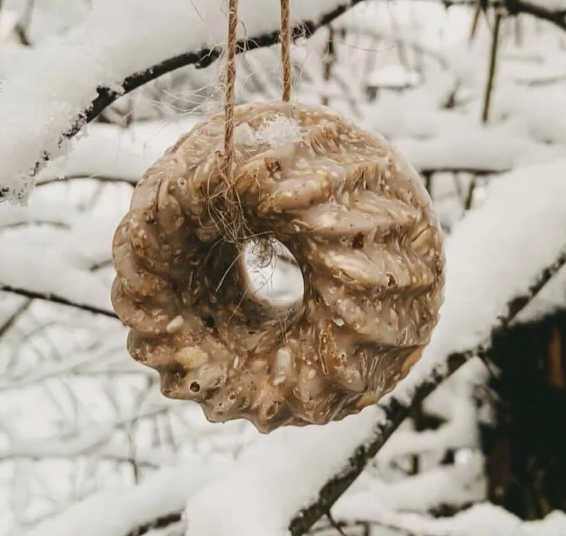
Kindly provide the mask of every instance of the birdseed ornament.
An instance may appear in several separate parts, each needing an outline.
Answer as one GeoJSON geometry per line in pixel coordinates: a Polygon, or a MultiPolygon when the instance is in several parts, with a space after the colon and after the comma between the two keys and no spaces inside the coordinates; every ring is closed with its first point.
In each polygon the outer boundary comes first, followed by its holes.
{"type": "Polygon", "coordinates": [[[243,105],[235,110],[235,150],[233,196],[227,196],[221,157],[225,116],[221,113],[196,126],[147,171],[134,192],[131,207],[118,228],[112,247],[117,274],[111,293],[118,316],[131,328],[128,345],[132,357],[160,372],[162,392],[169,397],[197,401],[211,421],[247,418],[264,432],[282,425],[323,424],[361,410],[392,389],[418,359],[437,321],[444,278],[441,234],[427,193],[413,168],[385,139],[354,126],[326,108],[287,103],[272,102],[243,105]],[[282,313],[249,291],[242,252],[246,239],[257,236],[275,239],[287,247],[299,265],[306,289],[302,300],[282,313]],[[241,211],[241,226],[235,218],[224,221],[231,210],[241,211]],[[278,128],[288,133],[294,125],[294,136],[277,136],[278,128]],[[231,223],[233,234],[225,233],[231,223]]]}
{"type": "Polygon", "coordinates": [[[239,418],[249,420],[263,433],[284,425],[324,424],[357,412],[380,399],[404,377],[419,358],[437,322],[444,281],[441,233],[427,192],[417,174],[402,155],[382,137],[359,128],[328,108],[288,102],[264,102],[231,107],[231,135],[226,134],[227,114],[218,114],[195,126],[161,157],[136,185],[130,209],[116,231],[112,253],[117,274],[112,290],[112,301],[117,314],[130,329],[127,349],[135,359],[159,372],[164,396],[198,402],[209,420],[218,423],[239,418]],[[266,259],[279,255],[275,243],[283,244],[296,260],[304,281],[304,294],[297,301],[280,306],[268,301],[252,288],[244,252],[252,239],[263,245],[266,259]],[[225,155],[227,138],[232,152],[228,170],[225,155]]]}

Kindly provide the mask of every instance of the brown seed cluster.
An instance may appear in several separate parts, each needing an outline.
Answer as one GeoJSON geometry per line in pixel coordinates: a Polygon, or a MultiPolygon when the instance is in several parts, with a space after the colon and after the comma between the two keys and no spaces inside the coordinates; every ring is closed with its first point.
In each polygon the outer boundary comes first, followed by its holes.
{"type": "Polygon", "coordinates": [[[284,425],[323,424],[357,412],[389,392],[419,358],[437,321],[444,281],[441,235],[428,195],[414,169],[385,139],[360,129],[326,108],[296,104],[267,102],[236,107],[235,164],[231,181],[226,177],[222,157],[224,117],[219,114],[196,126],[148,170],[135,189],[130,209],[116,231],[113,248],[117,276],[111,293],[116,313],[131,329],[127,345],[132,357],[160,372],[162,392],[168,397],[198,401],[209,420],[219,422],[239,418],[249,419],[263,433],[284,425]],[[303,275],[305,290],[302,301],[283,310],[252,293],[241,261],[243,244],[251,238],[278,240],[292,252],[303,275]]]}

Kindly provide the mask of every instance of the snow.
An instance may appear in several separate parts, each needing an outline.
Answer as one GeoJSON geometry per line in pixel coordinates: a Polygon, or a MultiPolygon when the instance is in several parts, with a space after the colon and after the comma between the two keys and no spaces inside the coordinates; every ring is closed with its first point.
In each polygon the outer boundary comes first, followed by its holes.
{"type": "Polygon", "coordinates": [[[50,162],[36,176],[36,185],[47,184],[65,178],[96,178],[112,182],[122,182],[134,184],[140,179],[148,168],[171,146],[178,140],[179,136],[189,131],[202,118],[196,114],[169,122],[151,121],[135,123],[124,129],[117,128],[113,125],[99,124],[92,124],[85,128],[85,134],[73,140],[68,153],[50,162]]]}
{"type": "Polygon", "coordinates": [[[40,184],[53,181],[63,177],[94,177],[109,178],[126,182],[134,183],[138,181],[146,170],[153,162],[155,154],[143,154],[143,150],[126,135],[113,126],[95,124],[88,127],[88,136],[84,136],[77,140],[69,154],[50,163],[37,175],[36,182],[40,184]]]}
{"type": "Polygon", "coordinates": [[[21,307],[24,307],[27,301],[25,298],[8,293],[0,292],[0,333],[7,322],[9,322],[13,315],[19,311],[21,307]]]}
{"type": "Polygon", "coordinates": [[[85,215],[77,219],[71,233],[65,239],[61,240],[60,247],[61,255],[78,267],[88,271],[91,267],[112,262],[112,242],[115,231],[123,215],[117,212],[113,212],[102,215],[85,215]],[[86,243],[89,247],[84,247],[86,243]]]}
{"type": "MultiPolygon", "coordinates": [[[[439,505],[449,505],[453,507],[460,507],[485,500],[486,494],[486,480],[483,473],[484,461],[483,456],[476,456],[467,464],[439,465],[427,471],[423,470],[418,474],[405,477],[397,481],[385,482],[375,478],[361,476],[348,493],[340,498],[333,509],[334,514],[342,518],[363,519],[367,517],[356,517],[360,512],[356,510],[357,504],[362,504],[371,497],[378,511],[383,507],[390,511],[408,511],[426,514],[439,505]]],[[[364,514],[371,519],[375,518],[375,514],[364,514]]]]}
{"type": "Polygon", "coordinates": [[[561,114],[556,114],[554,110],[566,107],[566,100],[558,93],[544,96],[535,106],[522,91],[505,92],[494,111],[499,116],[512,115],[514,121],[505,121],[500,124],[482,127],[473,116],[450,112],[438,106],[438,88],[424,87],[403,95],[385,94],[374,104],[364,109],[364,125],[383,134],[394,142],[418,170],[431,170],[438,171],[450,169],[490,172],[508,171],[522,165],[543,162],[566,156],[564,145],[553,146],[546,142],[563,143],[565,139],[566,124],[561,114]]]}
{"type": "Polygon", "coordinates": [[[474,172],[503,172],[524,165],[551,161],[566,156],[565,141],[566,123],[561,113],[556,115],[556,110],[566,107],[566,100],[559,90],[541,93],[540,97],[533,104],[533,94],[516,88],[502,90],[495,100],[492,115],[501,120],[493,125],[481,126],[473,115],[441,109],[440,102],[445,98],[443,88],[429,84],[402,94],[384,93],[377,102],[365,106],[363,122],[365,127],[378,131],[395,143],[417,169],[422,171],[467,170],[474,172]]]}
{"type": "Polygon", "coordinates": [[[195,457],[181,466],[164,468],[147,478],[138,486],[131,488],[102,491],[70,507],[57,517],[46,521],[30,531],[25,532],[23,536],[75,536],[79,529],[82,536],[122,536],[130,531],[133,527],[150,522],[159,517],[178,512],[191,494],[197,490],[209,479],[214,477],[222,466],[220,463],[215,466],[205,459],[195,457]]]}
{"type": "Polygon", "coordinates": [[[501,508],[488,503],[477,504],[468,509],[458,513],[454,517],[444,518],[433,518],[411,513],[397,513],[376,503],[369,495],[349,499],[343,498],[336,506],[336,511],[335,515],[338,520],[347,519],[361,519],[369,521],[374,521],[377,526],[394,528],[398,531],[427,536],[561,536],[566,533],[566,513],[556,511],[547,515],[545,519],[538,521],[523,521],[501,508]]]}
{"type": "Polygon", "coordinates": [[[72,224],[77,216],[76,210],[61,203],[50,203],[46,200],[39,203],[32,202],[27,207],[15,206],[3,206],[0,212],[0,229],[15,226],[26,224],[32,224],[49,223],[54,225],[69,226],[72,224]]]}
{"type": "Polygon", "coordinates": [[[514,119],[509,122],[509,127],[516,132],[520,132],[530,139],[545,143],[566,144],[566,116],[555,111],[566,107],[566,96],[561,85],[556,87],[546,88],[503,88],[496,94],[494,111],[498,117],[510,117],[514,119]]]}
{"type": "Polygon", "coordinates": [[[498,172],[511,170],[522,165],[537,162],[543,162],[565,154],[562,148],[558,149],[539,144],[523,136],[517,136],[510,133],[477,128],[472,130],[447,133],[434,138],[430,140],[396,139],[396,143],[414,166],[420,170],[468,170],[480,172],[498,172]]]}
{"type": "Polygon", "coordinates": [[[369,408],[355,418],[351,418],[319,427],[311,427],[307,429],[283,428],[260,438],[241,455],[236,466],[224,477],[212,483],[190,499],[187,507],[188,533],[203,536],[218,536],[232,534],[245,534],[249,536],[271,536],[287,534],[290,521],[300,509],[313,501],[316,497],[319,489],[326,481],[329,475],[339,472],[345,461],[364,440],[376,417],[376,408],[369,408]]]}
{"type": "Polygon", "coordinates": [[[14,11],[7,9],[3,9],[0,18],[0,44],[4,45],[13,31],[16,26],[18,22],[18,14],[14,11]]]}
{"type": "Polygon", "coordinates": [[[562,231],[566,226],[566,159],[553,162],[520,168],[492,182],[486,191],[487,199],[481,207],[470,212],[456,227],[447,241],[447,277],[445,289],[446,301],[441,310],[441,321],[425,353],[445,356],[450,352],[471,348],[488,337],[496,319],[506,313],[507,305],[514,296],[524,294],[538,274],[553,263],[566,246],[566,239],[562,231]]]}
{"type": "Polygon", "coordinates": [[[416,434],[411,430],[398,430],[379,452],[378,459],[382,464],[407,454],[417,454],[435,450],[441,445],[445,448],[455,449],[465,447],[474,447],[478,442],[477,430],[472,424],[476,415],[476,409],[466,387],[459,383],[456,389],[450,389],[450,386],[443,386],[443,401],[445,405],[442,417],[447,418],[447,423],[443,425],[437,430],[426,430],[416,434]],[[451,401],[446,408],[447,400],[451,401]]]}
{"type": "Polygon", "coordinates": [[[2,260],[0,264],[0,284],[46,295],[51,295],[83,305],[87,305],[111,312],[111,307],[108,289],[95,275],[69,264],[68,260],[49,247],[42,248],[38,246],[30,247],[8,238],[0,238],[0,249],[3,253],[2,260]]]}
{"type": "Polygon", "coordinates": [[[419,81],[419,73],[413,70],[408,70],[399,65],[391,65],[393,66],[383,67],[372,71],[368,77],[368,83],[372,86],[379,88],[380,87],[385,87],[400,88],[411,87],[417,85],[419,81]]]}
{"type": "MultiPolygon", "coordinates": [[[[43,365],[34,367],[32,371],[20,376],[12,377],[8,380],[0,381],[0,391],[21,389],[27,386],[39,383],[49,378],[56,377],[62,374],[67,374],[72,372],[77,369],[90,366],[94,366],[103,370],[107,361],[108,362],[119,360],[124,363],[136,364],[131,359],[123,345],[124,333],[119,333],[120,336],[110,340],[111,345],[105,339],[105,344],[98,350],[78,351],[74,352],[71,356],[60,361],[50,362],[43,365]]],[[[136,366],[136,371],[140,371],[139,367],[136,366]]]]}
{"type": "Polygon", "coordinates": [[[562,267],[558,272],[539,293],[535,298],[516,318],[516,323],[523,322],[532,322],[543,317],[564,309],[564,305],[566,298],[566,267],[562,267]]]}
{"type": "MultiPolygon", "coordinates": [[[[525,293],[535,277],[553,262],[566,245],[566,239],[562,231],[566,226],[566,160],[528,167],[510,173],[492,183],[483,206],[469,213],[455,229],[446,244],[447,263],[445,301],[442,307],[440,321],[422,358],[407,377],[383,402],[394,396],[402,403],[409,403],[416,388],[435,366],[442,366],[447,356],[452,352],[475,347],[486,340],[497,320],[513,297],[525,293]]],[[[222,536],[238,533],[268,536],[288,534],[288,526],[296,514],[315,500],[321,486],[333,475],[339,473],[359,445],[368,442],[373,434],[380,434],[379,424],[385,417],[378,407],[370,407],[360,413],[324,427],[288,428],[276,431],[249,448],[239,461],[238,466],[224,478],[212,484],[190,500],[187,507],[190,533],[202,536],[222,536]],[[218,516],[216,511],[225,511],[226,515],[218,516]]]]}
{"type": "Polygon", "coordinates": [[[162,397],[157,403],[149,404],[141,410],[137,409],[133,414],[123,416],[114,422],[97,425],[91,425],[80,428],[67,433],[60,432],[57,436],[36,438],[27,441],[13,440],[11,446],[0,450],[0,461],[16,457],[44,458],[71,457],[85,456],[110,442],[115,432],[116,427],[159,414],[171,409],[174,403],[162,397]]]}
{"type": "MultiPolygon", "coordinates": [[[[123,79],[172,57],[224,43],[226,39],[225,3],[221,0],[164,0],[158,3],[141,0],[99,0],[79,24],[63,36],[44,40],[28,56],[27,65],[33,61],[34,70],[23,69],[10,72],[10,77],[3,83],[0,101],[0,159],[1,165],[0,190],[8,200],[26,202],[34,182],[32,173],[37,163],[42,161],[45,154],[52,158],[66,152],[69,144],[59,142],[97,96],[97,87],[104,87],[120,92],[123,79]]],[[[240,23],[238,27],[239,38],[250,38],[275,31],[280,27],[280,6],[278,0],[265,0],[260,11],[255,0],[241,0],[239,8],[240,23]]],[[[346,4],[346,0],[311,0],[307,2],[292,2],[291,20],[295,23],[300,20],[317,20],[337,7],[346,4]]]]}
{"type": "Polygon", "coordinates": [[[291,143],[299,143],[302,139],[302,135],[298,123],[293,119],[283,116],[279,116],[274,119],[269,121],[260,129],[255,132],[255,137],[258,143],[265,143],[274,148],[282,146],[291,143]]]}

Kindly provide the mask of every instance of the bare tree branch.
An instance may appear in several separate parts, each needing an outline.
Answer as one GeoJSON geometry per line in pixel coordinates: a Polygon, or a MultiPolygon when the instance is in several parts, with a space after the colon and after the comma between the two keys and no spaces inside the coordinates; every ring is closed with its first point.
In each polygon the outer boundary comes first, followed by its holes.
{"type": "Polygon", "coordinates": [[[156,529],[164,528],[179,522],[183,519],[182,513],[173,513],[171,514],[165,515],[157,518],[151,522],[138,526],[131,531],[125,536],[141,536],[151,531],[158,530],[156,529]]]}
{"type": "MultiPolygon", "coordinates": [[[[70,138],[80,131],[83,126],[96,118],[102,111],[124,95],[168,73],[189,65],[193,65],[198,69],[208,67],[222,56],[223,48],[218,46],[189,52],[173,57],[142,71],[133,74],[125,79],[121,85],[123,91],[119,92],[106,88],[98,88],[98,97],[63,137],[70,138]]],[[[335,8],[316,21],[303,21],[292,29],[292,37],[295,41],[300,38],[308,38],[319,29],[327,25],[353,7],[366,0],[350,0],[335,8]]],[[[278,30],[264,35],[248,37],[237,42],[237,54],[278,44],[280,39],[278,30]]],[[[47,160],[49,155],[44,155],[47,160]]]]}
{"type": "Polygon", "coordinates": [[[537,279],[527,290],[525,294],[514,297],[508,304],[506,314],[498,319],[488,339],[476,347],[449,355],[446,360],[447,366],[436,367],[430,375],[415,391],[410,403],[402,402],[392,396],[384,403],[378,405],[384,412],[386,419],[376,425],[371,442],[365,445],[360,445],[349,461],[344,471],[332,477],[321,489],[317,500],[298,514],[291,523],[290,528],[292,536],[300,536],[306,533],[321,517],[325,515],[342,494],[348,489],[361,473],[367,464],[377,453],[391,435],[408,416],[412,408],[422,403],[440,384],[474,356],[486,356],[490,351],[492,342],[526,306],[566,262],[566,251],[562,251],[553,263],[540,273],[537,279]]]}
{"type": "Polygon", "coordinates": [[[0,284],[0,291],[8,292],[34,299],[38,299],[51,302],[69,306],[85,311],[117,319],[119,317],[112,311],[87,304],[76,303],[62,297],[52,294],[45,294],[28,290],[26,289],[15,287],[10,285],[0,284]]]}
{"type": "Polygon", "coordinates": [[[494,81],[497,64],[497,55],[499,48],[499,40],[500,28],[503,16],[502,12],[496,11],[495,20],[492,38],[488,76],[484,99],[482,117],[482,121],[485,125],[488,121],[491,101],[494,85],[494,81]]]}
{"type": "MultiPolygon", "coordinates": [[[[158,415],[178,409],[167,401],[159,405],[153,405],[147,408],[136,409],[131,413],[120,417],[113,422],[102,425],[88,424],[71,433],[24,441],[15,441],[8,447],[0,449],[0,463],[19,458],[35,459],[60,458],[75,458],[79,456],[94,455],[101,449],[106,446],[116,432],[118,430],[130,425],[134,422],[143,419],[151,419],[158,415]]],[[[112,456],[107,453],[107,457],[117,458],[123,461],[129,461],[125,455],[119,456],[115,451],[112,456]]]]}
{"type": "Polygon", "coordinates": [[[33,300],[29,299],[22,302],[20,306],[16,308],[13,312],[5,321],[0,327],[0,338],[11,328],[21,315],[25,313],[29,308],[33,300]]]}
{"type": "Polygon", "coordinates": [[[68,182],[76,180],[94,180],[101,183],[117,183],[128,184],[134,186],[135,182],[128,178],[110,174],[106,175],[85,174],[78,175],[76,174],[60,177],[46,177],[39,180],[36,185],[38,187],[53,184],[58,184],[64,182],[68,182]]]}
{"type": "Polygon", "coordinates": [[[541,5],[523,0],[504,0],[504,5],[511,15],[515,15],[525,13],[533,16],[539,19],[548,21],[564,31],[566,31],[566,10],[552,10],[541,5]]]}
{"type": "MultiPolygon", "coordinates": [[[[551,9],[540,4],[527,1],[528,0],[494,0],[486,2],[486,7],[497,8],[503,7],[508,11],[510,15],[528,14],[542,20],[544,20],[553,24],[562,30],[566,32],[566,10],[562,9],[551,9]]],[[[472,7],[481,3],[476,0],[441,0],[446,7],[467,5],[472,7]]],[[[481,4],[478,8],[477,14],[481,12],[481,4]]],[[[474,29],[470,38],[473,39],[474,29]]]]}

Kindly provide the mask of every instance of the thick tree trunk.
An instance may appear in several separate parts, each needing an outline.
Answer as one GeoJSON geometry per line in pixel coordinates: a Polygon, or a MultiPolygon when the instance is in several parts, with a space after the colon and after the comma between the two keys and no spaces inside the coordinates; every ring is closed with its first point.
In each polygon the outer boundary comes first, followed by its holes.
{"type": "Polygon", "coordinates": [[[566,311],[552,315],[534,323],[514,326],[495,342],[491,358],[501,370],[501,377],[491,379],[490,386],[495,395],[495,409],[496,421],[493,426],[483,428],[483,445],[487,460],[486,468],[489,484],[489,499],[524,519],[538,519],[555,509],[566,510],[566,311]]]}

